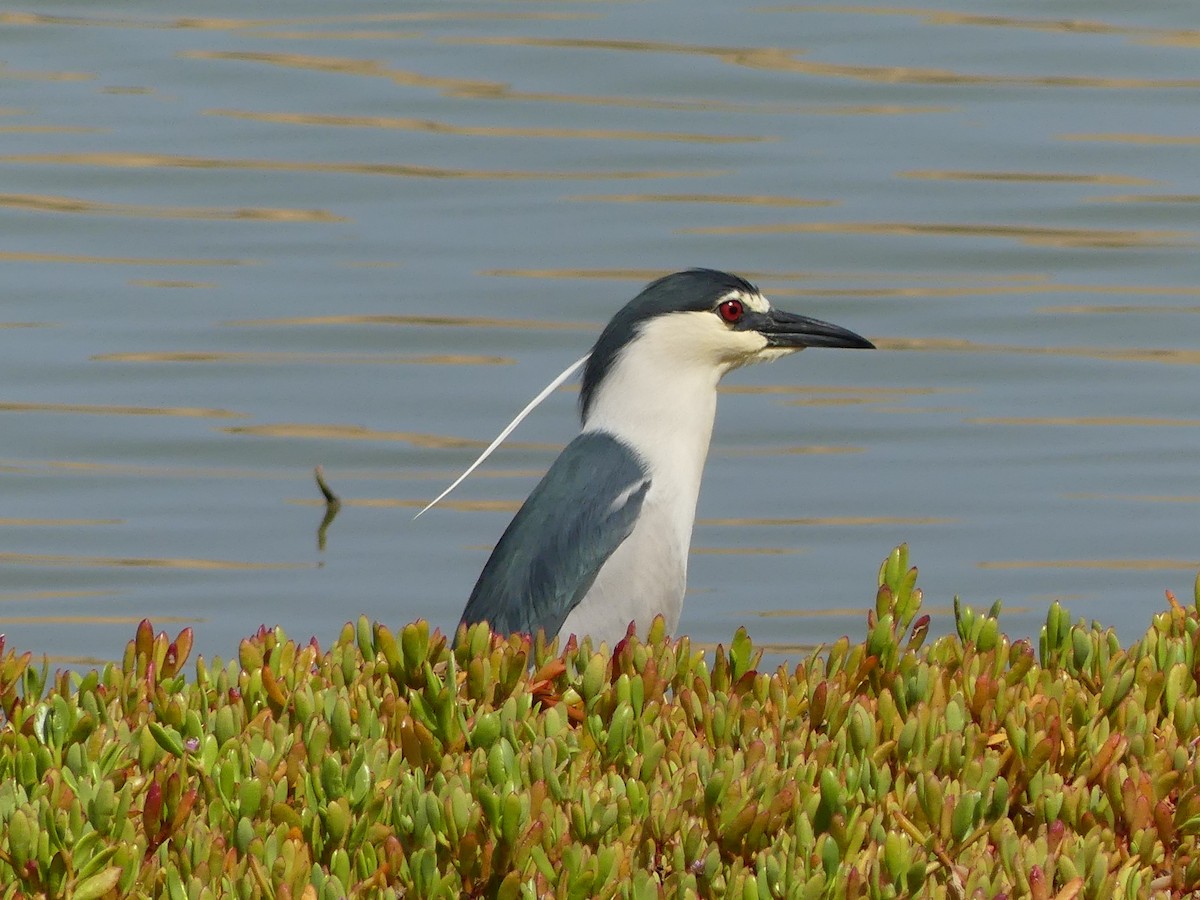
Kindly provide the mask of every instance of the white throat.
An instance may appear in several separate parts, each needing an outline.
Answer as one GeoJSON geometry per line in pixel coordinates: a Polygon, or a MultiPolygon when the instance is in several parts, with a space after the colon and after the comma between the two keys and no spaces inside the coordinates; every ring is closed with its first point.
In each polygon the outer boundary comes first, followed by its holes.
{"type": "Polygon", "coordinates": [[[715,418],[717,384],[722,373],[711,366],[664,366],[656,364],[653,354],[626,354],[613,366],[593,396],[583,430],[607,432],[617,437],[638,454],[650,470],[653,494],[668,484],[690,498],[693,511],[715,418]]]}
{"type": "Polygon", "coordinates": [[[703,470],[709,447],[715,415],[718,383],[725,373],[758,357],[767,342],[757,333],[740,333],[732,343],[731,333],[712,313],[682,313],[662,316],[644,323],[635,339],[618,356],[591,399],[583,431],[605,431],[619,438],[639,455],[650,471],[651,485],[645,502],[664,511],[685,558],[689,545],[703,470]]]}

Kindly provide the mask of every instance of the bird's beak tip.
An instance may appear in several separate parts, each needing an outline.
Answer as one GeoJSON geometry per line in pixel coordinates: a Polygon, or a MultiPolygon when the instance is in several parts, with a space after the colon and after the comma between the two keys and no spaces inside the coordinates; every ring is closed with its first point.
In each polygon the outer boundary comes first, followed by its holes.
{"type": "Polygon", "coordinates": [[[822,340],[813,346],[828,347],[840,349],[853,349],[872,350],[877,349],[873,342],[847,329],[838,329],[838,333],[831,335],[822,335],[822,340]]]}
{"type": "Polygon", "coordinates": [[[819,320],[780,311],[773,311],[763,332],[772,346],[799,349],[814,347],[849,349],[875,349],[875,344],[854,332],[837,325],[819,320]]]}

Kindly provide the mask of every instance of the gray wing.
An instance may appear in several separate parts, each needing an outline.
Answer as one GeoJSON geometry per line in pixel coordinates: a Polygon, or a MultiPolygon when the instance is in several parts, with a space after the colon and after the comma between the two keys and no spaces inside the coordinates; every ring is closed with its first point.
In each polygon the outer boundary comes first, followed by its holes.
{"type": "Polygon", "coordinates": [[[587,593],[604,563],[632,531],[650,483],[647,471],[632,450],[608,433],[590,432],[577,436],[556,460],[508,526],[484,568],[463,613],[461,623],[472,624],[486,620],[495,633],[533,633],[541,627],[549,638],[557,634],[566,618],[587,593]]]}

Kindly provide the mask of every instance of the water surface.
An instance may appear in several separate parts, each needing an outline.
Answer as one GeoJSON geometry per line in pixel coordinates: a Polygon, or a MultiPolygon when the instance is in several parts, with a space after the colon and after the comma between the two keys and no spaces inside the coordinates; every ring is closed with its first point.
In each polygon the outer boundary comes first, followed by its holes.
{"type": "Polygon", "coordinates": [[[228,655],[261,622],[327,641],[360,612],[397,626],[418,617],[452,628],[492,542],[575,427],[573,391],[562,390],[438,510],[410,521],[535,392],[587,348],[606,319],[650,278],[690,265],[725,267],[755,280],[777,303],[866,333],[881,347],[872,355],[815,351],[726,380],[700,507],[682,628],[699,641],[724,641],[742,623],[780,655],[861,629],[879,561],[896,542],[909,541],[938,631],[948,628],[953,594],[981,607],[1002,596],[1009,633],[1032,636],[1055,598],[1135,639],[1169,588],[1187,598],[1199,562],[1198,259],[1200,38],[1189,3],[1121,10],[1081,2],[716,6],[630,2],[393,5],[353,0],[336,6],[289,3],[286,16],[250,18],[244,5],[217,1],[189,18],[127,2],[27,4],[0,14],[0,263],[6,288],[0,318],[0,621],[11,646],[48,652],[56,662],[116,659],[142,616],[171,631],[191,624],[199,653],[228,655]],[[346,503],[319,551],[317,464],[346,503]]]}

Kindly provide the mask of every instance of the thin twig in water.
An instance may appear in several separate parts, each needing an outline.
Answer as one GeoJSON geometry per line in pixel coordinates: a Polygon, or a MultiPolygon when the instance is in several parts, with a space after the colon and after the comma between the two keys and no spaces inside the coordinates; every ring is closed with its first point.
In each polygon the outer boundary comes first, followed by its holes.
{"type": "Polygon", "coordinates": [[[340,500],[328,485],[324,478],[323,466],[317,465],[314,471],[315,479],[318,486],[325,499],[327,504],[332,505],[336,504],[340,505],[340,500]]]}
{"type": "Polygon", "coordinates": [[[319,526],[317,535],[319,551],[324,551],[326,546],[326,531],[336,516],[341,507],[341,501],[324,480],[323,466],[319,465],[314,469],[314,474],[317,485],[326,500],[326,507],[323,519],[319,526]]]}

